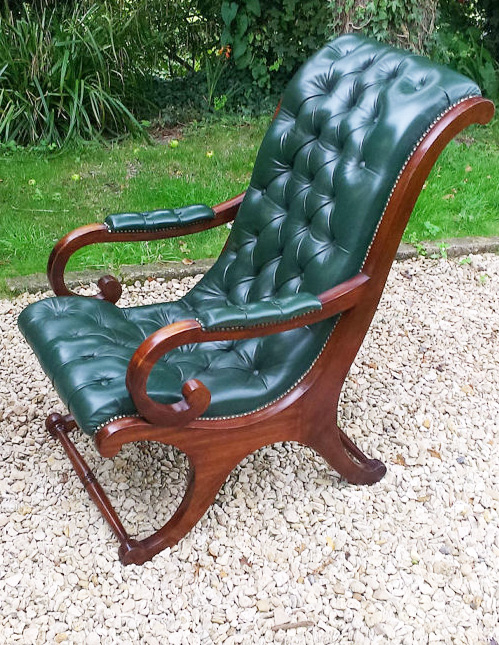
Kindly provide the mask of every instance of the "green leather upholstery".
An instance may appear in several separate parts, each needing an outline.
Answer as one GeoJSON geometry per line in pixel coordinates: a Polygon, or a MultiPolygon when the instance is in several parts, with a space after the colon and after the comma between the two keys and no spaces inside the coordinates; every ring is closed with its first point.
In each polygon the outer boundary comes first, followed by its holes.
{"type": "MultiPolygon", "coordinates": [[[[43,369],[50,377],[62,400],[85,432],[92,434],[99,426],[117,415],[136,413],[125,386],[126,369],[135,349],[150,333],[174,321],[195,318],[196,314],[184,301],[124,309],[107,302],[75,297],[60,297],[43,300],[28,307],[20,316],[19,325],[37,355],[43,369]]],[[[213,342],[179,348],[166,355],[153,370],[148,385],[148,392],[153,398],[165,403],[179,401],[182,384],[195,375],[212,391],[212,401],[209,410],[211,416],[227,415],[229,410],[244,411],[258,407],[278,396],[292,386],[298,374],[288,368],[288,361],[295,361],[300,365],[310,365],[320,350],[329,328],[328,322],[320,334],[320,325],[286,332],[281,343],[268,342],[268,338],[231,342],[213,342]],[[229,400],[234,403],[228,408],[229,400]]]]}
{"type": "MultiPolygon", "coordinates": [[[[214,266],[187,296],[178,302],[122,309],[106,302],[81,298],[53,298],[31,305],[20,315],[19,326],[81,428],[90,434],[114,416],[136,413],[125,386],[125,374],[130,357],[143,339],[156,330],[175,321],[196,318],[209,328],[251,325],[290,318],[321,305],[315,296],[354,276],[360,270],[397,177],[422,135],[441,114],[465,97],[480,95],[479,88],[465,77],[417,56],[353,35],[345,35],[328,44],[300,69],[286,89],[279,113],[266,134],[259,153],[249,187],[235,221],[226,248],[214,266]]],[[[167,404],[179,400],[182,383],[191,378],[200,378],[213,394],[206,417],[245,414],[280,397],[308,371],[334,327],[335,319],[276,335],[233,342],[206,343],[178,348],[164,357],[152,371],[148,389],[151,396],[167,404]]]]}
{"type": "Polygon", "coordinates": [[[198,313],[197,319],[205,329],[244,328],[282,322],[322,309],[322,304],[318,298],[305,292],[300,293],[258,302],[251,302],[241,305],[227,305],[219,307],[208,308],[198,313]]]}
{"type": "Polygon", "coordinates": [[[166,209],[140,213],[136,212],[113,214],[106,217],[105,223],[110,232],[154,231],[171,228],[180,227],[208,220],[214,219],[215,215],[212,209],[207,206],[202,204],[197,204],[175,209],[166,209]]]}

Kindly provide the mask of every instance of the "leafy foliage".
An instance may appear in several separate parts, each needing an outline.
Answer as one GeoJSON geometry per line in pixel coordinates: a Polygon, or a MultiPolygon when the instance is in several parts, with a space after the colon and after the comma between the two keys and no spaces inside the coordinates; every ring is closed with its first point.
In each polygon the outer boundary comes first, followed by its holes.
{"type": "Polygon", "coordinates": [[[479,0],[477,4],[483,20],[484,39],[492,54],[496,61],[499,62],[499,3],[495,0],[479,0]]]}
{"type": "Polygon", "coordinates": [[[464,36],[466,31],[469,27],[476,28],[480,31],[479,37],[494,59],[499,63],[499,3],[495,0],[440,0],[440,12],[439,29],[443,30],[458,31],[464,36]]]}
{"type": "Polygon", "coordinates": [[[438,0],[347,0],[341,3],[331,0],[329,3],[332,15],[332,25],[335,33],[340,33],[354,31],[360,31],[377,39],[421,52],[426,50],[433,31],[438,0]]]}
{"type": "Polygon", "coordinates": [[[434,58],[453,67],[462,73],[471,77],[480,85],[485,95],[494,100],[499,101],[499,4],[485,0],[471,0],[467,2],[459,2],[455,0],[441,0],[441,11],[439,23],[435,36],[435,46],[432,54],[434,58]]]}
{"type": "Polygon", "coordinates": [[[139,124],[125,103],[125,82],[129,83],[127,92],[133,91],[133,83],[137,81],[136,71],[124,45],[120,43],[124,26],[117,30],[110,14],[97,5],[63,10],[59,15],[44,9],[37,16],[25,5],[23,14],[18,17],[0,18],[0,86],[0,136],[2,142],[14,141],[19,144],[46,143],[60,145],[70,140],[95,138],[103,133],[115,135],[123,132],[140,130],[139,124]]]}
{"type": "Polygon", "coordinates": [[[467,27],[463,32],[443,29],[436,34],[436,45],[434,57],[444,63],[475,80],[482,89],[485,95],[496,101],[499,97],[499,79],[498,66],[489,51],[485,46],[478,28],[474,27],[467,27]]]}
{"type": "Polygon", "coordinates": [[[140,132],[140,119],[174,125],[222,112],[233,112],[247,116],[269,111],[275,106],[286,82],[299,65],[334,35],[358,30],[382,40],[430,54],[473,77],[490,97],[498,94],[497,66],[492,57],[499,46],[499,9],[496,0],[344,0],[277,0],[271,4],[257,0],[57,0],[0,0],[0,144],[58,146],[73,140],[140,132]],[[442,8],[437,37],[433,39],[437,4],[442,8]]]}
{"type": "Polygon", "coordinates": [[[223,23],[222,44],[231,46],[233,60],[236,70],[241,72],[250,71],[252,83],[263,89],[269,89],[272,78],[280,74],[288,75],[304,60],[330,37],[328,4],[321,0],[280,0],[279,2],[265,3],[258,0],[244,0],[234,1],[224,0],[221,5],[221,15],[223,23]]]}
{"type": "MultiPolygon", "coordinates": [[[[272,3],[265,3],[259,0],[223,0],[220,7],[222,26],[221,43],[232,48],[231,61],[232,65],[231,76],[236,79],[239,87],[237,97],[244,107],[255,113],[259,104],[268,105],[270,97],[274,104],[286,81],[299,65],[334,35],[359,29],[379,39],[410,47],[419,51],[424,50],[433,30],[437,0],[350,0],[340,3],[334,0],[282,0],[272,3]]],[[[226,105],[229,109],[232,103],[229,98],[226,105]]]]}

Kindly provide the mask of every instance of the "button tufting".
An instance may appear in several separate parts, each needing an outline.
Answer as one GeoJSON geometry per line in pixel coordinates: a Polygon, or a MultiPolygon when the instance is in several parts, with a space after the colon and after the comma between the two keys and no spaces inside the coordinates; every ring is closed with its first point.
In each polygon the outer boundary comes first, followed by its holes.
{"type": "Polygon", "coordinates": [[[325,94],[331,94],[335,88],[337,84],[337,78],[333,75],[329,78],[328,78],[325,84],[325,94]]]}
{"type": "Polygon", "coordinates": [[[426,84],[426,78],[424,77],[422,77],[418,83],[414,86],[415,91],[420,91],[426,84]]]}
{"type": "MultiPolygon", "coordinates": [[[[194,317],[213,307],[233,306],[265,300],[272,295],[287,296],[303,289],[317,293],[332,287],[331,279],[340,281],[358,271],[369,250],[349,243],[363,227],[377,227],[413,147],[422,133],[421,114],[428,114],[428,127],[440,117],[432,96],[424,97],[424,105],[398,112],[397,97],[416,103],[422,99],[412,95],[412,88],[419,82],[418,89],[433,78],[414,56],[406,66],[412,73],[406,84],[388,83],[403,74],[406,52],[390,59],[361,51],[335,66],[325,63],[307,68],[294,92],[288,91],[272,128],[262,156],[225,251],[214,268],[181,304],[165,303],[172,315],[129,316],[97,300],[87,305],[74,298],[51,317],[58,321],[47,325],[45,347],[53,347],[52,335],[57,335],[63,361],[78,343],[65,342],[71,337],[86,336],[102,325],[121,335],[122,328],[130,339],[126,344],[132,352],[146,335],[162,324],[194,317]],[[384,127],[370,128],[370,124],[396,118],[397,126],[391,134],[395,139],[407,130],[402,127],[404,119],[417,130],[415,139],[393,141],[397,159],[376,154],[378,144],[384,146],[384,127]],[[356,188],[366,182],[377,182],[374,191],[380,205],[376,209],[365,198],[366,191],[356,188]],[[345,110],[347,100],[364,104],[368,109],[345,110]],[[69,332],[75,310],[82,329],[69,332]],[[370,159],[369,174],[356,170],[367,166],[362,156],[370,159]],[[338,91],[337,97],[323,97],[324,86],[330,92],[338,91]],[[322,138],[319,143],[308,140],[313,132],[322,138]],[[363,75],[359,70],[373,65],[372,73],[363,75]],[[395,182],[387,176],[387,168],[398,177],[395,182]],[[269,199],[259,200],[258,195],[265,196],[270,187],[269,199]],[[349,66],[353,71],[345,75],[344,69],[349,66]],[[297,168],[287,177],[293,163],[297,168]]],[[[225,344],[212,342],[178,348],[161,367],[167,386],[176,395],[179,382],[203,372],[209,388],[216,379],[224,379],[229,386],[214,388],[208,416],[229,418],[256,409],[262,409],[295,386],[310,368],[312,355],[319,354],[331,329],[322,324],[277,337],[268,336],[225,344]],[[285,369],[272,371],[283,357],[290,361],[295,352],[300,370],[292,375],[285,369]],[[253,359],[257,350],[264,357],[264,366],[258,370],[253,359]],[[224,398],[233,386],[242,397],[224,398]]],[[[96,368],[86,371],[88,391],[77,391],[78,400],[91,399],[98,388],[109,386],[119,412],[120,400],[130,405],[125,384],[126,365],[124,343],[116,342],[110,333],[82,357],[89,359],[95,346],[96,368]],[[119,353],[121,373],[106,369],[105,360],[119,353]],[[108,372],[107,379],[97,376],[108,372]]],[[[82,404],[78,411],[89,434],[111,417],[108,406],[96,412],[82,404]]],[[[59,366],[51,355],[49,368],[51,379],[58,369],[71,373],[71,361],[59,366]]],[[[334,53],[337,60],[357,50],[334,53]]],[[[75,369],[89,368],[73,361],[75,369]]]]}

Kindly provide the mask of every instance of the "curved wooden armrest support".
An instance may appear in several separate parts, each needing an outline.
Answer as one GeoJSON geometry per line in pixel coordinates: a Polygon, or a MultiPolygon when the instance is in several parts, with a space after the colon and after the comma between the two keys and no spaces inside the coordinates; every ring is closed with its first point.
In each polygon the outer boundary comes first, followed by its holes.
{"type": "MultiPolygon", "coordinates": [[[[78,250],[88,245],[100,243],[149,241],[191,234],[221,225],[231,221],[235,218],[245,193],[212,207],[216,217],[208,221],[202,221],[182,227],[175,227],[155,231],[119,232],[110,232],[105,224],[92,224],[83,226],[72,231],[57,242],[52,251],[48,262],[47,273],[49,282],[55,294],[59,296],[77,295],[68,288],[64,279],[64,272],[69,258],[78,250]]],[[[119,281],[114,276],[106,275],[98,281],[99,292],[93,297],[116,303],[121,295],[122,291],[119,281]]]]}
{"type": "Polygon", "coordinates": [[[352,308],[363,297],[369,278],[366,274],[359,274],[319,296],[323,306],[318,310],[278,323],[251,327],[215,330],[205,330],[197,320],[187,320],[171,324],[156,331],[143,341],[133,355],[128,367],[126,378],[126,384],[137,410],[144,419],[153,424],[170,425],[174,427],[184,426],[202,414],[207,408],[211,399],[210,392],[202,382],[196,379],[188,380],[182,388],[183,399],[177,403],[166,405],[153,400],[147,393],[147,382],[152,368],[161,357],[173,349],[182,345],[212,341],[236,340],[279,333],[326,319],[352,308]]]}
{"type": "Polygon", "coordinates": [[[151,399],[147,393],[147,383],[151,370],[159,358],[176,346],[189,343],[189,338],[192,330],[196,330],[201,325],[196,321],[187,321],[172,324],[159,330],[143,341],[133,355],[127,370],[126,385],[137,409],[141,416],[152,424],[175,427],[184,426],[202,414],[207,408],[211,400],[211,394],[202,382],[196,379],[190,379],[182,387],[182,400],[172,404],[163,404],[151,399]],[[161,335],[162,330],[169,330],[169,334],[161,335]]]}
{"type": "MultiPolygon", "coordinates": [[[[47,274],[50,285],[57,296],[73,296],[77,294],[68,288],[64,279],[65,268],[70,257],[77,251],[87,245],[109,241],[110,232],[104,224],[91,224],[77,228],[69,233],[56,243],[50,255],[47,268],[47,274]]],[[[121,286],[115,277],[107,275],[99,279],[98,284],[99,292],[93,297],[106,300],[115,303],[121,295],[121,286]]]]}
{"type": "Polygon", "coordinates": [[[163,426],[182,427],[201,415],[207,408],[211,400],[211,394],[204,384],[197,379],[191,379],[185,382],[182,388],[182,398],[179,402],[172,404],[163,404],[153,400],[148,395],[146,389],[147,378],[149,373],[141,375],[144,380],[135,379],[129,387],[133,393],[133,399],[138,411],[149,423],[163,426]]]}

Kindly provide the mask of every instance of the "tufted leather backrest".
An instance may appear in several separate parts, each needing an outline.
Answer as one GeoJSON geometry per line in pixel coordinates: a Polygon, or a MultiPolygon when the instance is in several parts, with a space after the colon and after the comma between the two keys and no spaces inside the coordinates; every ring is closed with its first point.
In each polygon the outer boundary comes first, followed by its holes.
{"type": "Polygon", "coordinates": [[[352,34],[343,36],[328,44],[306,63],[292,79],[284,95],[279,113],[271,125],[260,148],[249,187],[233,227],[226,249],[191,298],[219,298],[223,293],[228,304],[241,304],[295,293],[301,290],[317,294],[351,277],[359,271],[398,175],[416,144],[435,119],[452,105],[469,96],[480,95],[480,89],[468,79],[451,70],[436,65],[424,58],[352,34]]]}

